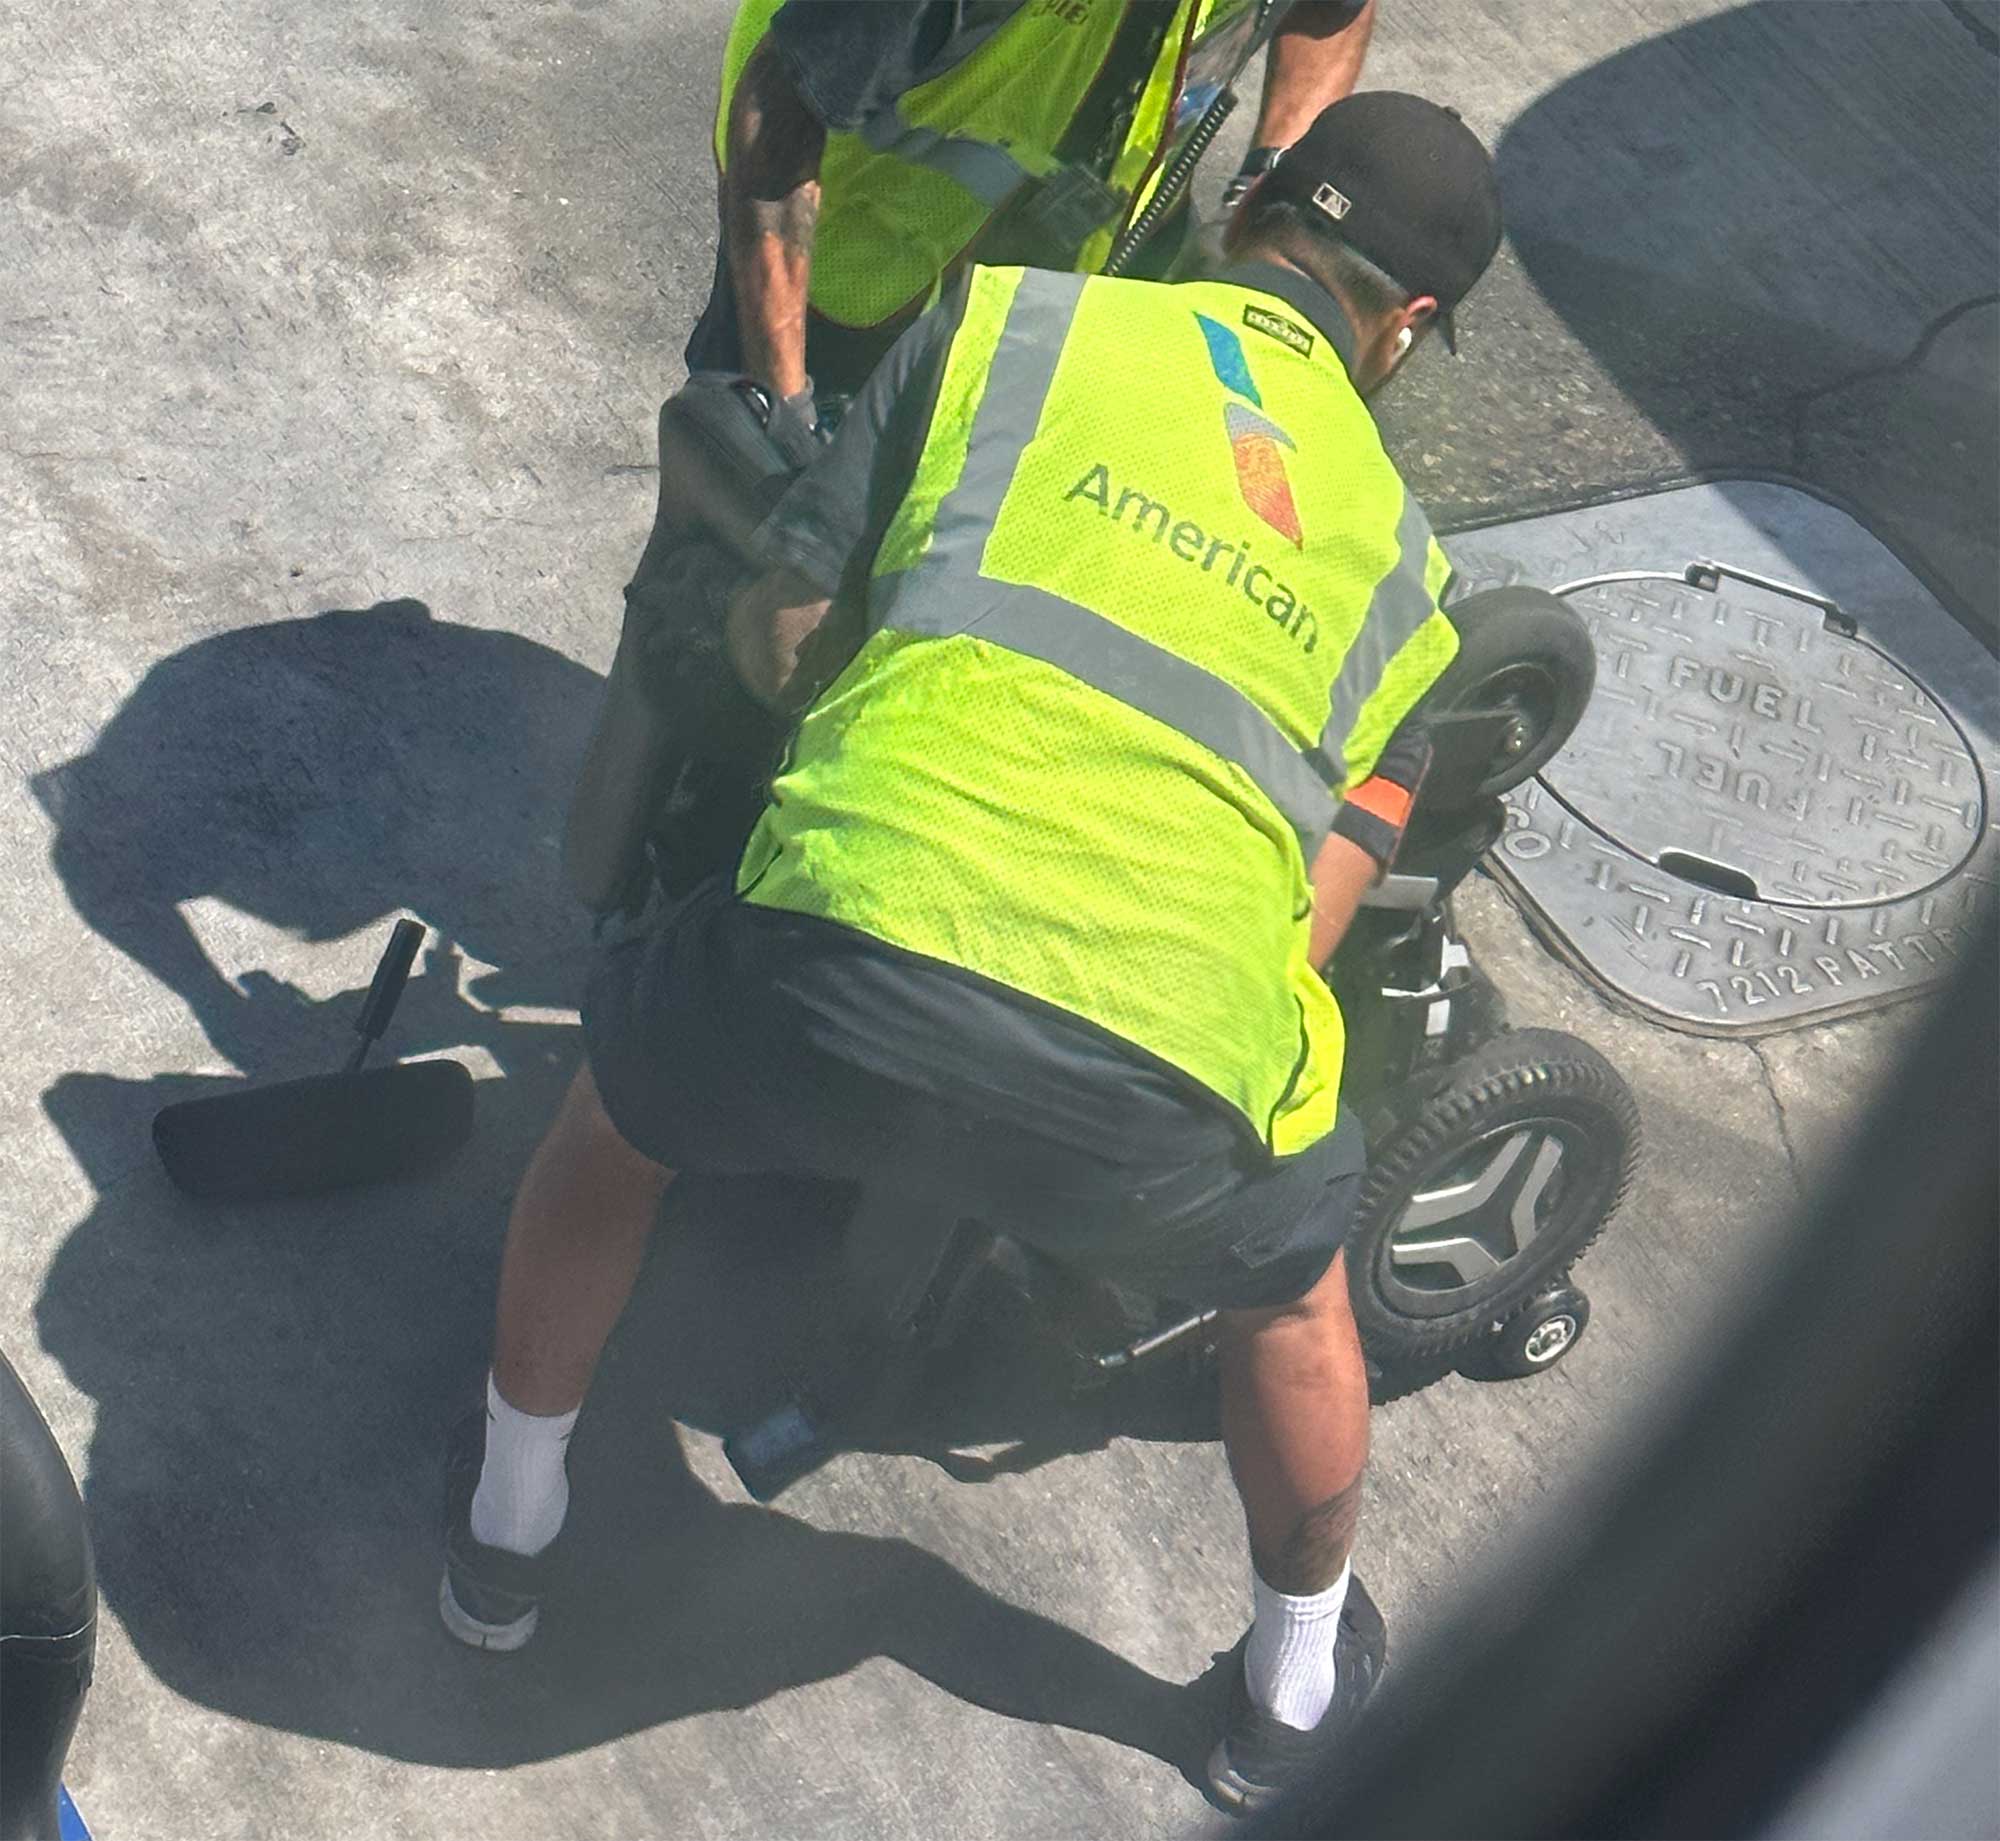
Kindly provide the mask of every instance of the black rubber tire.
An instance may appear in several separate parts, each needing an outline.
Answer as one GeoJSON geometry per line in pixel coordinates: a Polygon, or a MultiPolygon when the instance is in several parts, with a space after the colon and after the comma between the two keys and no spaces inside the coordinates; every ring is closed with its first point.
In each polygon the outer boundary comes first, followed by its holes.
{"type": "Polygon", "coordinates": [[[1388,1405],[1431,1387],[1458,1368],[1460,1357],[1453,1355],[1433,1358],[1419,1364],[1401,1364],[1385,1368],[1376,1366],[1372,1361],[1368,1364],[1369,1398],[1372,1406],[1388,1405]]]}
{"type": "Polygon", "coordinates": [[[1347,1245],[1350,1298],[1365,1350],[1384,1369],[1421,1362],[1464,1348],[1490,1334],[1568,1267],[1605,1227],[1625,1195],[1636,1163],[1640,1134],[1636,1105],[1618,1072],[1588,1044],[1561,1032],[1530,1029],[1506,1032],[1466,1058],[1445,1082],[1373,1144],[1347,1245]],[[1562,1140],[1564,1153],[1544,1217],[1528,1246],[1503,1258],[1497,1270],[1469,1284],[1422,1290],[1401,1280],[1391,1257],[1392,1239],[1414,1195],[1439,1185],[1485,1141],[1526,1127],[1562,1140]]]}
{"type": "Polygon", "coordinates": [[[0,1498],[5,1504],[5,1543],[0,1548],[0,1834],[8,1841],[41,1841],[60,1832],[58,1808],[62,1768],[93,1674],[97,1612],[94,1560],[81,1499],[60,1449],[37,1405],[4,1355],[0,1353],[0,1498]]]}
{"type": "Polygon", "coordinates": [[[1440,714],[1502,708],[1513,711],[1524,728],[1522,745],[1494,759],[1485,773],[1455,804],[1504,793],[1536,773],[1568,740],[1591,700],[1596,670],[1596,651],[1580,614],[1558,597],[1533,587],[1509,586],[1472,595],[1444,609],[1459,635],[1459,652],[1426,695],[1423,706],[1440,714]]]}
{"type": "Polygon", "coordinates": [[[1463,1364],[1462,1371],[1481,1381],[1517,1379],[1544,1373],[1566,1359],[1585,1333],[1591,1316],[1588,1296],[1572,1284],[1561,1283],[1545,1288],[1490,1336],[1488,1342],[1474,1351],[1474,1359],[1463,1364]],[[1549,1349],[1545,1331],[1558,1326],[1565,1332],[1557,1345],[1549,1349]]]}

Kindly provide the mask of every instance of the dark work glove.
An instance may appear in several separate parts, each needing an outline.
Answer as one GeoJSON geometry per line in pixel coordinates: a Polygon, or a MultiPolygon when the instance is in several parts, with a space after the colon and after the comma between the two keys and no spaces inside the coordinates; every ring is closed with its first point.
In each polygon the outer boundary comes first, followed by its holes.
{"type": "Polygon", "coordinates": [[[771,413],[766,425],[766,432],[791,465],[801,468],[811,464],[825,448],[827,438],[821,431],[812,383],[809,378],[806,387],[793,396],[771,399],[771,413]]]}
{"type": "Polygon", "coordinates": [[[1225,215],[1236,208],[1254,185],[1278,163],[1284,150],[1269,145],[1251,148],[1238,171],[1225,187],[1221,195],[1220,206],[1225,215]]]}
{"type": "Polygon", "coordinates": [[[1420,724],[1404,723],[1384,749],[1370,778],[1350,789],[1334,818],[1332,830],[1371,854],[1386,872],[1393,864],[1416,799],[1432,759],[1432,745],[1427,732],[1420,724]]]}

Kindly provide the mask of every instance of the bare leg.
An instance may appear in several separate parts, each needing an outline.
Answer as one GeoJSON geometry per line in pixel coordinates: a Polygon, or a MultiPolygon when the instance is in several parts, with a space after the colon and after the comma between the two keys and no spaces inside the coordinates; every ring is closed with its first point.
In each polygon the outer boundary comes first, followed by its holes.
{"type": "Polygon", "coordinates": [[[579,1070],[547,1134],[533,1156],[514,1203],[503,1257],[493,1370],[500,1396],[523,1413],[551,1416],[570,1412],[582,1402],[609,1334],[629,1299],[664,1191],[674,1174],[640,1154],[620,1136],[606,1113],[587,1062],[579,1070]]]}
{"type": "Polygon", "coordinates": [[[1280,1309],[1224,1313],[1220,1346],[1224,1443],[1244,1508],[1253,1560],[1260,1577],[1275,1591],[1298,1597],[1326,1590],[1338,1579],[1353,1544],[1368,1444],[1367,1374],[1349,1304],[1344,1255],[1306,1298],[1280,1309]]]}

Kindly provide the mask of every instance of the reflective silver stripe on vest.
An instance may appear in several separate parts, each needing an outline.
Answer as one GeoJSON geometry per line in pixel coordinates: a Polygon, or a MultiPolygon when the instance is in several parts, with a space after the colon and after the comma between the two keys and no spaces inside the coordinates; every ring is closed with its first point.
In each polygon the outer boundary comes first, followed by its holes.
{"type": "Polygon", "coordinates": [[[1037,588],[988,581],[970,585],[948,564],[926,564],[882,583],[893,629],[933,637],[972,636],[1046,663],[1191,739],[1246,772],[1297,833],[1309,859],[1331,825],[1335,799],[1301,752],[1254,702],[1227,681],[1076,603],[1037,588]]]}
{"type": "Polygon", "coordinates": [[[989,207],[998,208],[1025,182],[1037,176],[1005,147],[907,123],[898,109],[892,107],[872,113],[859,127],[860,137],[872,151],[932,170],[954,181],[989,207]]]}
{"type": "Polygon", "coordinates": [[[874,582],[870,598],[870,624],[939,638],[968,634],[1039,659],[1174,729],[1244,769],[1297,832],[1309,862],[1329,827],[1336,804],[1324,780],[1302,751],[1252,699],[1222,678],[1078,604],[1042,590],[986,578],[977,567],[1023,451],[1036,433],[1086,278],[1029,271],[1009,307],[970,432],[964,470],[937,510],[930,551],[920,565],[874,582]]]}
{"type": "Polygon", "coordinates": [[[1087,277],[1026,271],[1009,306],[969,434],[965,464],[957,482],[940,503],[933,532],[932,555],[942,546],[961,560],[967,582],[978,580],[978,565],[1022,453],[1036,433],[1087,277]]]}
{"type": "Polygon", "coordinates": [[[1437,609],[1426,583],[1431,529],[1417,499],[1406,489],[1396,532],[1397,558],[1389,572],[1375,588],[1366,615],[1342,663],[1331,693],[1329,714],[1320,745],[1323,755],[1344,773],[1344,750],[1365,706],[1380,685],[1393,658],[1437,609]]]}

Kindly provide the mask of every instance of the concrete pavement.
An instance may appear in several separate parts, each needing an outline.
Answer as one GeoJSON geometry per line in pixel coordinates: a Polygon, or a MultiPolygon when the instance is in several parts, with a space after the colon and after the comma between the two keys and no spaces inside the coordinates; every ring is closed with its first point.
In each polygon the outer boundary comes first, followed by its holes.
{"type": "MultiPolygon", "coordinates": [[[[727,1251],[690,1232],[663,1243],[577,1439],[574,1583],[536,1653],[510,1664],[458,1652],[432,1620],[437,1437],[480,1367],[506,1194],[577,1050],[569,1018],[587,935],[556,880],[556,828],[650,506],[651,421],[710,271],[713,198],[705,148],[724,0],[479,10],[391,0],[309,10],[136,3],[0,12],[0,310],[8,390],[0,414],[0,750],[18,796],[1,807],[0,1149],[11,1209],[0,1334],[83,1479],[99,1546],[106,1629],[70,1782],[104,1837],[1159,1833],[1204,1819],[1183,1774],[1209,1736],[1195,1681],[1246,1616],[1243,1545],[1218,1451],[1174,1424],[1051,1423],[1001,1396],[959,1403],[968,1437],[1042,1439],[1061,1456],[975,1486],[893,1454],[846,1459],[766,1512],[747,1506],[714,1448],[799,1329],[802,1265],[785,1194],[682,1197],[688,1217],[730,1223],[727,1251]],[[398,1017],[396,1047],[461,1053],[482,1076],[476,1143],[445,1176],[365,1197],[262,1211],[196,1210],[153,1166],[145,1126],[166,1098],[330,1065],[395,911],[447,936],[398,1017]]],[[[1428,353],[1384,406],[1398,459],[1446,524],[1724,467],[1796,473],[1852,501],[1979,627],[1994,622],[1995,62],[1975,7],[1659,2],[1556,10],[1518,0],[1392,0],[1378,30],[1368,81],[1454,100],[1500,153],[1513,239],[1466,315],[1465,360],[1428,353]]],[[[1615,1013],[1539,949],[1490,885],[1465,903],[1475,947],[1524,1021],[1572,1027],[1611,1054],[1637,1092],[1652,1147],[1626,1215],[1581,1270],[1597,1315],[1574,1358],[1532,1385],[1443,1382],[1380,1413],[1363,1565],[1399,1632],[1411,1631],[1675,1369],[1882,1077],[1911,1018],[1895,1012],[1755,1043],[1694,1041],[1615,1013]]]]}

